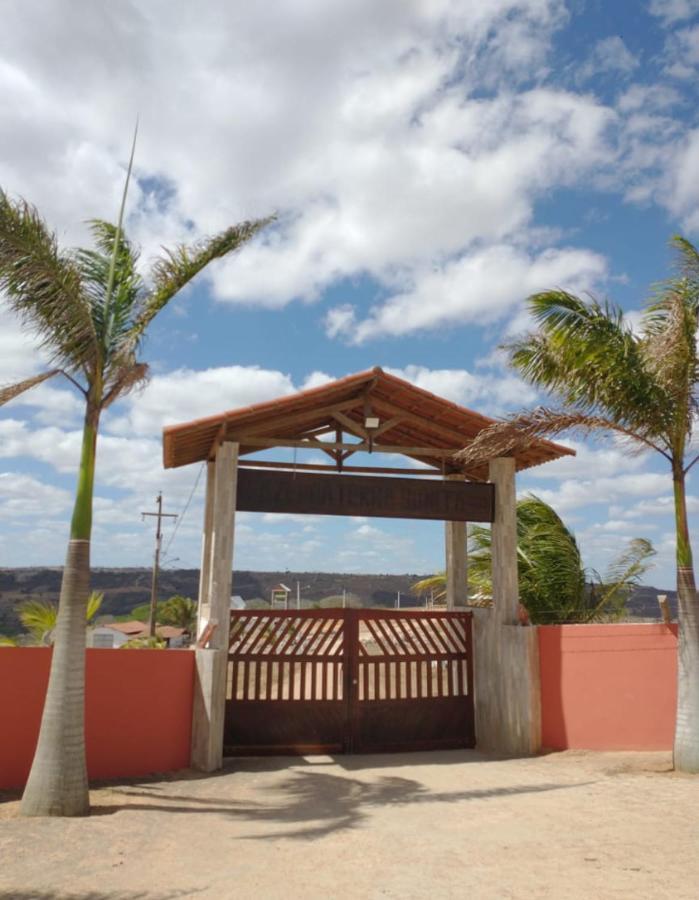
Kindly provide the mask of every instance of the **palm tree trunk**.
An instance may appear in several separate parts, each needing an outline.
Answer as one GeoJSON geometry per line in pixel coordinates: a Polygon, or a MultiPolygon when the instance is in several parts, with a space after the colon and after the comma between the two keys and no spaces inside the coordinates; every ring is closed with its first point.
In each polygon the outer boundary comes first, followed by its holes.
{"type": "Polygon", "coordinates": [[[677,583],[679,634],[678,651],[678,692],[676,726],[674,748],[674,765],[677,770],[692,773],[699,773],[699,602],[696,589],[691,546],[687,518],[685,484],[685,476],[680,464],[672,467],[676,518],[677,544],[677,583]]]}
{"type": "Polygon", "coordinates": [[[80,816],[89,814],[89,800],[84,733],[84,706],[86,614],[90,575],[90,544],[96,443],[100,411],[88,404],[84,425],[80,467],[68,549],[63,574],[49,679],[37,747],[20,808],[22,816],[80,816]]]}

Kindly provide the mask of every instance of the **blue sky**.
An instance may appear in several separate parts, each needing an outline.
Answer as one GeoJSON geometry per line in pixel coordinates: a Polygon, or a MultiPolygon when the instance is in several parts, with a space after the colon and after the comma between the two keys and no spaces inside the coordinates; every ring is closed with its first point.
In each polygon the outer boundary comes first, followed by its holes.
{"type": "MultiPolygon", "coordinates": [[[[140,115],[135,184],[129,199],[128,228],[148,261],[161,245],[196,239],[241,219],[277,212],[278,222],[247,248],[197,281],[159,318],[143,350],[154,376],[145,391],[116,406],[105,419],[99,452],[94,559],[96,565],[149,565],[152,527],[138,518],[162,488],[168,510],[181,511],[197,478],[199,467],[163,472],[160,453],[161,426],[272,397],[378,364],[462,404],[496,416],[544,401],[505,368],[496,346],[529,326],[523,301],[534,290],[558,286],[614,299],[633,315],[671,264],[667,240],[676,231],[699,241],[699,130],[696,89],[699,60],[699,3],[689,0],[608,3],[579,0],[494,0],[487,4],[441,0],[323,0],[290,0],[258,9],[223,3],[90,4],[65,1],[39,13],[24,5],[9,9],[0,38],[1,185],[37,204],[66,245],[86,241],[85,218],[115,218],[133,121],[140,115]]],[[[62,563],[79,442],[80,404],[64,383],[50,382],[0,412],[0,566],[62,563]]],[[[632,536],[649,537],[660,553],[647,581],[672,588],[674,544],[669,477],[660,463],[612,444],[574,442],[579,456],[531,471],[518,484],[552,502],[577,533],[587,564],[601,570],[632,536]]],[[[240,568],[427,572],[442,566],[443,538],[439,524],[242,515],[238,524],[235,562],[240,568]]],[[[0,301],[0,382],[41,370],[41,357],[0,301]]],[[[168,552],[169,565],[198,566],[202,480],[168,552]]],[[[690,482],[690,511],[696,520],[699,490],[690,482]]]]}

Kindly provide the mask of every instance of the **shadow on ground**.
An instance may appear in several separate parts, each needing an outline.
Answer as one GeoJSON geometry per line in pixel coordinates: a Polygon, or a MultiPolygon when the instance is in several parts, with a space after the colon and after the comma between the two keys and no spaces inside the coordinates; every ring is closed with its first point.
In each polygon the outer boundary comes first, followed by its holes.
{"type": "Polygon", "coordinates": [[[112,790],[112,794],[123,795],[129,798],[128,803],[93,806],[93,814],[108,815],[124,811],[136,811],[215,815],[259,827],[253,833],[238,835],[242,839],[268,839],[277,837],[308,839],[320,837],[339,830],[360,827],[367,819],[372,808],[430,803],[446,804],[565,790],[583,786],[594,782],[579,782],[571,784],[546,783],[442,792],[434,792],[416,780],[395,776],[383,776],[370,783],[356,778],[304,769],[290,771],[286,777],[267,788],[258,788],[260,802],[228,800],[209,796],[198,796],[196,790],[186,793],[160,789],[157,785],[112,790]],[[269,824],[290,827],[270,831],[269,824]]]}
{"type": "Polygon", "coordinates": [[[180,889],[166,892],[136,891],[101,891],[67,892],[44,891],[16,889],[0,890],[0,900],[176,900],[176,898],[195,897],[199,890],[180,889]]]}

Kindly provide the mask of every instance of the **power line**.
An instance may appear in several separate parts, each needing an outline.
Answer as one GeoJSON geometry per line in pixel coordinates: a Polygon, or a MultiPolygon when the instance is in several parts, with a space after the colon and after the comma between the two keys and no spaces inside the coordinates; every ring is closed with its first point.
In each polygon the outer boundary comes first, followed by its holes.
{"type": "Polygon", "coordinates": [[[200,468],[191,491],[182,511],[177,519],[173,531],[163,552],[163,556],[167,556],[168,551],[187,512],[197,488],[206,464],[204,462],[200,468]]]}
{"type": "Polygon", "coordinates": [[[152,517],[156,518],[156,527],[154,560],[152,576],[149,623],[149,631],[150,637],[154,637],[156,633],[156,615],[157,599],[158,577],[160,558],[162,535],[162,522],[163,518],[177,518],[176,514],[163,513],[162,508],[162,492],[159,493],[156,499],[157,512],[152,512],[142,511],[142,518],[148,517],[152,517]]]}

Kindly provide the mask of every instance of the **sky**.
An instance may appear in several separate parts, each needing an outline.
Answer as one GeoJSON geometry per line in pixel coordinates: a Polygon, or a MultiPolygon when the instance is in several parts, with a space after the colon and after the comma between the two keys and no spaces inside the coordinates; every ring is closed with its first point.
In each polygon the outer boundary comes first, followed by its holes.
{"type": "MultiPolygon", "coordinates": [[[[557,287],[614,300],[636,318],[653,286],[671,272],[670,236],[678,232],[699,242],[699,0],[491,0],[487,3],[450,0],[286,0],[264,4],[58,0],[42,6],[4,1],[0,37],[0,186],[36,204],[64,247],[88,242],[87,218],[116,219],[135,119],[140,118],[134,177],[127,205],[127,232],[142,248],[144,271],[163,246],[191,242],[241,220],[276,213],[277,222],[234,256],[210,267],[157,318],[141,353],[153,372],[147,388],[117,404],[105,416],[98,448],[93,565],[146,567],[152,560],[153,520],[140,520],[162,489],[166,511],[186,514],[165,529],[165,566],[199,566],[203,484],[200,465],[165,471],[162,466],[161,427],[278,396],[378,365],[455,402],[496,417],[547,401],[507,368],[500,345],[529,328],[525,298],[534,291],[557,287]]],[[[65,551],[81,432],[81,400],[66,381],[52,380],[0,409],[0,566],[61,565],[65,551]]],[[[645,581],[667,589],[674,586],[671,482],[665,463],[610,442],[572,440],[578,455],[521,473],[517,488],[551,502],[577,536],[586,565],[602,571],[633,537],[650,538],[659,554],[645,581]]],[[[443,568],[443,528],[439,523],[239,514],[236,524],[236,568],[426,573],[443,568]]],[[[0,384],[41,371],[46,362],[0,298],[0,384]]],[[[698,473],[689,482],[689,508],[695,527],[699,508],[698,473]]]]}

